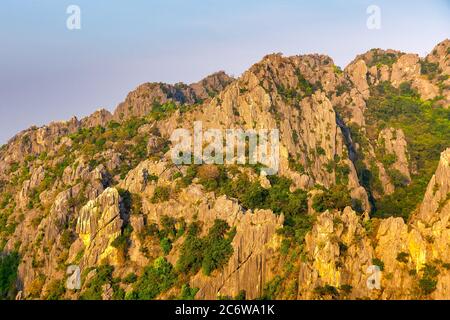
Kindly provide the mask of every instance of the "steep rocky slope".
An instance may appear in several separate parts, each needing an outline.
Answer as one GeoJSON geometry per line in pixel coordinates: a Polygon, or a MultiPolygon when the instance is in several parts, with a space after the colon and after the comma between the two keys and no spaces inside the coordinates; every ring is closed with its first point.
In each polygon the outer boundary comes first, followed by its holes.
{"type": "Polygon", "coordinates": [[[102,109],[88,117],[31,128],[18,134],[0,149],[0,228],[1,270],[8,270],[8,279],[0,289],[2,297],[29,299],[152,299],[183,298],[356,299],[446,299],[450,298],[449,218],[450,214],[450,112],[448,108],[450,99],[450,40],[444,40],[425,58],[392,50],[375,49],[359,56],[342,71],[329,57],[318,54],[288,57],[277,54],[268,55],[234,80],[221,71],[191,85],[152,83],[143,84],[128,95],[112,114],[102,109]],[[258,165],[174,165],[170,159],[170,134],[177,128],[192,129],[195,121],[202,121],[203,129],[280,129],[280,169],[277,176],[260,176],[258,165]],[[67,268],[76,264],[81,270],[81,289],[66,290],[67,268]],[[381,289],[370,290],[367,282],[372,264],[381,268],[381,289]]]}

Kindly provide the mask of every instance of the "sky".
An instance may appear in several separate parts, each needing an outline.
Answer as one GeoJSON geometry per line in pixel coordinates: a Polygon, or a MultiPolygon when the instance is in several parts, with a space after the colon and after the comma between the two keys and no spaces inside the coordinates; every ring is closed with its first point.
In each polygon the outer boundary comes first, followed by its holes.
{"type": "Polygon", "coordinates": [[[2,0],[0,7],[0,144],[5,143],[18,132],[33,125],[41,126],[51,121],[66,120],[75,115],[80,118],[102,108],[113,111],[129,92],[143,82],[193,83],[216,71],[222,70],[237,77],[266,54],[280,52],[289,55],[316,53],[328,54],[342,68],[356,56],[372,48],[389,48],[426,55],[439,42],[450,37],[450,0],[328,0],[302,1],[274,0],[39,0],[2,0]],[[69,5],[77,5],[81,11],[81,29],[68,30],[66,22],[70,15],[66,12],[69,5]],[[368,29],[366,23],[369,15],[366,10],[371,4],[380,7],[381,29],[368,29]]]}

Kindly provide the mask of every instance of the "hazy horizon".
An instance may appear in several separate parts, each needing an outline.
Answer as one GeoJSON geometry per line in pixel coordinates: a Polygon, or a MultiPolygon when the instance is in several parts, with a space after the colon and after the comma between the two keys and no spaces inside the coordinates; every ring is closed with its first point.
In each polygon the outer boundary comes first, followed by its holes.
{"type": "Polygon", "coordinates": [[[344,67],[356,56],[372,48],[393,49],[425,55],[439,42],[450,37],[450,1],[375,1],[335,1],[331,4],[321,1],[315,3],[269,0],[264,2],[251,0],[245,2],[234,0],[221,3],[213,0],[201,1],[172,0],[147,2],[139,0],[128,4],[118,1],[62,1],[58,2],[25,0],[21,2],[6,0],[0,13],[0,35],[2,42],[0,49],[0,116],[0,144],[5,143],[17,133],[33,125],[43,125],[52,121],[67,120],[74,116],[81,118],[102,107],[111,111],[138,85],[145,82],[190,83],[198,81],[210,74],[221,70],[236,77],[267,54],[277,52],[287,55],[317,53],[329,55],[337,65],[344,67]],[[66,7],[76,3],[81,9],[81,30],[66,29],[66,7]],[[381,30],[370,30],[366,27],[367,7],[374,4],[381,8],[381,30]]]}

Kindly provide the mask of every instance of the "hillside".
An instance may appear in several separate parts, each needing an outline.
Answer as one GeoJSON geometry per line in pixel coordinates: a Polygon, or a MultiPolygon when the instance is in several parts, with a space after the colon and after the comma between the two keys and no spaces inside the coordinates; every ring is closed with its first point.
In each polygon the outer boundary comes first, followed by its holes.
{"type": "Polygon", "coordinates": [[[113,114],[101,109],[88,117],[31,128],[19,133],[0,149],[0,298],[41,299],[231,299],[450,299],[450,42],[447,38],[425,57],[389,50],[374,49],[357,57],[342,71],[330,57],[316,54],[286,57],[280,54],[269,54],[235,80],[219,71],[195,84],[146,83],[131,91],[113,114]],[[170,156],[170,135],[177,128],[192,129],[194,121],[202,121],[203,129],[245,129],[278,128],[280,132],[280,167],[278,176],[262,176],[258,165],[173,165],[170,156]],[[81,289],[66,290],[66,270],[72,264],[81,268],[81,289]],[[367,268],[372,265],[380,266],[383,275],[380,289],[370,290],[367,286],[367,268]]]}

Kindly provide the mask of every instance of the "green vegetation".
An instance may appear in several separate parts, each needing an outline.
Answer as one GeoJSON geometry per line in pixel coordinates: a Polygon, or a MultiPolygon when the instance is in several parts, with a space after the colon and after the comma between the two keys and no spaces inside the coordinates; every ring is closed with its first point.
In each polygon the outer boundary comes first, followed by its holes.
{"type": "Polygon", "coordinates": [[[336,65],[334,65],[333,68],[334,73],[338,75],[343,74],[343,72],[341,68],[342,67],[340,67],[336,65]]]}
{"type": "Polygon", "coordinates": [[[183,273],[190,272],[194,274],[201,268],[205,275],[210,275],[214,270],[219,269],[227,263],[233,252],[233,249],[231,243],[236,233],[235,229],[230,229],[229,225],[224,220],[215,220],[213,225],[209,231],[207,236],[203,238],[199,238],[200,228],[196,222],[189,226],[186,238],[181,249],[180,256],[177,265],[177,270],[183,273]]]}
{"type": "Polygon", "coordinates": [[[6,299],[10,298],[11,299],[15,297],[11,296],[14,294],[14,287],[17,275],[17,270],[20,260],[19,255],[14,252],[9,254],[0,254],[0,300],[6,299]]]}
{"type": "Polygon", "coordinates": [[[15,221],[11,221],[10,217],[14,211],[16,207],[15,202],[11,193],[7,192],[3,194],[3,198],[0,202],[0,239],[6,238],[14,233],[17,224],[15,221]]]}
{"type": "Polygon", "coordinates": [[[248,175],[238,172],[234,176],[234,178],[230,178],[230,173],[222,166],[218,167],[214,166],[215,169],[209,169],[207,175],[203,172],[206,170],[191,168],[184,179],[188,177],[191,182],[194,177],[199,177],[199,183],[203,185],[207,191],[214,191],[217,195],[221,195],[225,194],[229,197],[238,199],[242,206],[247,209],[270,209],[277,214],[284,213],[285,215],[291,215],[296,214],[305,208],[306,200],[306,194],[303,190],[298,190],[293,193],[289,191],[292,182],[288,179],[284,177],[274,176],[267,176],[272,186],[270,189],[264,189],[258,181],[251,182],[248,175]]]}
{"type": "Polygon", "coordinates": [[[205,275],[209,275],[215,270],[220,268],[226,264],[233,253],[233,249],[231,243],[236,233],[235,229],[230,230],[229,225],[225,221],[221,220],[216,220],[212,228],[210,230],[205,240],[204,238],[204,257],[202,263],[202,270],[205,275]]]}
{"type": "Polygon", "coordinates": [[[261,299],[266,300],[273,300],[278,296],[283,280],[281,276],[277,275],[265,285],[261,299]]]}
{"type": "Polygon", "coordinates": [[[170,199],[170,195],[171,191],[170,187],[164,186],[157,186],[155,189],[153,196],[151,200],[152,203],[158,203],[167,201],[170,199]]]}
{"type": "Polygon", "coordinates": [[[369,68],[373,66],[377,66],[378,68],[382,65],[392,66],[398,59],[398,55],[394,53],[383,53],[375,49],[371,50],[371,51],[373,55],[371,60],[369,61],[367,65],[369,68]]]}
{"type": "Polygon", "coordinates": [[[166,118],[178,108],[176,104],[172,101],[162,104],[155,102],[153,104],[152,109],[149,115],[151,118],[158,121],[166,118]]]}
{"type": "Polygon", "coordinates": [[[188,285],[190,284],[184,284],[181,289],[181,292],[179,297],[177,298],[180,300],[194,300],[197,293],[198,293],[199,289],[197,288],[192,288],[188,285]]]}
{"type": "Polygon", "coordinates": [[[421,278],[419,281],[419,286],[423,294],[428,295],[435,291],[436,290],[437,280],[426,278],[421,278]]]}
{"type": "Polygon", "coordinates": [[[324,192],[317,194],[313,197],[313,203],[312,207],[318,212],[323,212],[329,209],[333,209],[342,210],[348,206],[352,206],[352,200],[346,187],[341,185],[336,185],[338,186],[334,186],[329,190],[325,190],[324,192]]]}
{"type": "MultiPolygon", "coordinates": [[[[386,127],[400,128],[404,132],[408,145],[408,151],[412,167],[417,167],[417,173],[413,174],[411,183],[400,173],[393,170],[387,171],[396,187],[395,192],[374,202],[375,206],[374,215],[379,217],[396,216],[407,218],[420,202],[427,187],[428,183],[435,171],[442,151],[449,147],[450,137],[450,110],[434,105],[433,101],[422,101],[416,92],[412,90],[409,83],[402,83],[398,90],[386,81],[372,88],[372,94],[367,103],[367,113],[368,134],[366,138],[358,134],[357,128],[351,128],[352,137],[364,148],[367,139],[376,142],[380,130],[386,127]]],[[[357,169],[363,185],[371,191],[376,191],[382,195],[382,189],[378,177],[378,172],[375,164],[370,168],[365,168],[360,159],[357,163],[357,169]]],[[[393,159],[380,158],[384,162],[392,162],[393,159]]]]}
{"type": "MultiPolygon", "coordinates": [[[[300,189],[293,192],[290,191],[291,181],[285,177],[273,176],[268,176],[271,185],[271,189],[264,189],[258,181],[251,182],[248,176],[231,167],[227,169],[222,166],[208,166],[207,170],[196,166],[192,166],[188,168],[186,175],[182,179],[184,185],[190,184],[194,178],[198,177],[200,183],[209,191],[213,191],[218,195],[227,195],[228,197],[237,199],[242,206],[247,209],[270,209],[276,214],[284,214],[284,223],[283,228],[279,230],[280,234],[284,236],[289,243],[285,245],[288,247],[294,242],[302,245],[304,237],[309,230],[311,230],[314,218],[307,214],[307,193],[300,189]]],[[[187,244],[186,252],[194,253],[189,257],[188,269],[193,266],[194,270],[199,268],[199,260],[203,260],[195,254],[200,251],[201,244],[197,237],[192,236],[192,233],[198,232],[197,227],[190,226],[188,232],[188,236],[191,240],[187,244]]],[[[258,171],[257,165],[254,169],[258,171]]]]}
{"type": "Polygon", "coordinates": [[[381,260],[377,258],[373,258],[372,260],[372,264],[379,267],[382,272],[384,269],[384,262],[381,260]]]}
{"type": "Polygon", "coordinates": [[[403,263],[407,263],[409,258],[409,254],[405,252],[401,252],[397,255],[396,260],[403,263]]]}
{"type": "Polygon", "coordinates": [[[179,259],[176,266],[180,272],[189,272],[196,273],[201,267],[204,255],[204,244],[201,238],[199,238],[200,230],[200,226],[196,223],[192,223],[188,228],[186,237],[184,242],[181,248],[180,255],[179,259]]]}
{"type": "MultiPolygon", "coordinates": [[[[153,123],[156,118],[162,118],[165,112],[172,109],[169,104],[158,106],[146,117],[130,119],[120,124],[112,120],[106,127],[82,128],[75,133],[68,136],[72,141],[72,146],[64,152],[69,153],[77,152],[85,155],[91,159],[90,166],[94,167],[106,160],[99,158],[94,158],[94,156],[107,150],[111,149],[121,154],[121,165],[112,172],[112,176],[117,174],[123,179],[127,173],[142,161],[146,159],[149,154],[147,147],[148,143],[148,134],[144,133],[139,133],[139,128],[146,124],[153,123]]],[[[155,150],[152,150],[152,155],[157,156],[166,152],[168,147],[169,142],[160,137],[158,132],[155,129],[153,133],[159,140],[158,145],[155,150]]]]}
{"type": "Polygon", "coordinates": [[[296,160],[295,160],[291,157],[290,156],[288,160],[289,162],[289,168],[294,171],[299,172],[297,173],[303,174],[305,173],[305,169],[303,165],[298,162],[300,161],[296,160]]]}
{"type": "Polygon", "coordinates": [[[123,189],[119,189],[118,191],[121,198],[122,203],[124,206],[125,212],[130,215],[137,215],[142,214],[142,199],[140,195],[139,194],[131,193],[128,191],[123,189]]]}
{"type": "Polygon", "coordinates": [[[111,244],[111,246],[118,249],[118,258],[120,263],[124,263],[128,250],[128,249],[130,242],[130,237],[133,231],[133,229],[131,225],[130,224],[126,224],[123,228],[121,235],[116,238],[111,244]]]}
{"type": "Polygon", "coordinates": [[[428,60],[423,60],[419,63],[421,64],[421,74],[426,75],[427,75],[430,80],[436,77],[439,71],[439,64],[437,63],[433,63],[426,61],[428,60]]]}
{"type": "Polygon", "coordinates": [[[314,289],[314,293],[323,298],[326,297],[330,297],[333,299],[337,299],[339,296],[339,292],[337,288],[333,286],[329,285],[324,285],[326,286],[319,286],[314,289]]]}
{"type": "Polygon", "coordinates": [[[153,265],[148,266],[144,269],[144,273],[138,278],[133,287],[133,292],[132,297],[136,299],[143,300],[149,300],[153,299],[170,288],[174,285],[177,278],[176,274],[172,265],[164,258],[160,257],[154,261],[153,265]]]}
{"type": "Polygon", "coordinates": [[[341,82],[336,88],[336,96],[340,96],[346,92],[348,92],[350,91],[350,87],[348,83],[346,82],[341,82]]]}
{"type": "Polygon", "coordinates": [[[126,284],[136,283],[134,282],[136,282],[138,278],[136,274],[134,273],[129,273],[126,277],[122,279],[122,282],[126,284]]]}
{"type": "Polygon", "coordinates": [[[61,300],[63,297],[66,291],[65,284],[63,280],[52,280],[48,286],[47,291],[48,291],[45,297],[46,300],[61,300]]]}
{"type": "Polygon", "coordinates": [[[439,274],[439,270],[434,266],[429,264],[426,264],[421,271],[423,272],[422,278],[419,281],[419,286],[421,290],[424,295],[428,295],[435,291],[436,289],[437,283],[437,279],[436,279],[439,274]]]}
{"type": "Polygon", "coordinates": [[[117,279],[113,279],[113,275],[114,267],[108,265],[104,265],[99,267],[95,269],[95,274],[86,286],[86,289],[81,293],[80,298],[82,300],[102,300],[103,286],[109,284],[113,286],[114,292],[118,290],[118,283],[117,279]]]}
{"type": "Polygon", "coordinates": [[[157,224],[150,224],[138,235],[143,242],[147,237],[153,237],[153,239],[159,241],[160,246],[162,251],[164,255],[168,255],[172,248],[172,243],[174,242],[185,233],[186,226],[186,222],[182,219],[177,219],[163,215],[160,219],[160,226],[157,224]]]}

